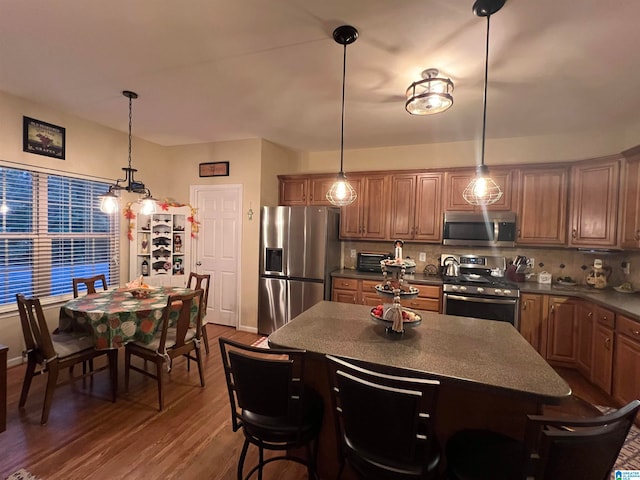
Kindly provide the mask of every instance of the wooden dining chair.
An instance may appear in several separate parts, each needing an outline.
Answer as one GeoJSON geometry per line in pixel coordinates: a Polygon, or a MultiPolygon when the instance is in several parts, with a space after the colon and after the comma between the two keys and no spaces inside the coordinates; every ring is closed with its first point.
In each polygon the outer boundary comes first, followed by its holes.
{"type": "Polygon", "coordinates": [[[91,369],[80,377],[73,377],[71,367],[76,364],[91,361],[95,358],[104,355],[108,355],[108,368],[110,372],[112,399],[115,403],[117,391],[117,350],[95,350],[93,336],[78,336],[66,333],[50,334],[39,298],[27,298],[21,294],[17,294],[16,298],[26,349],[23,355],[27,356],[27,365],[18,408],[23,408],[26,402],[32,380],[35,375],[48,374],[41,420],[41,424],[46,424],[52,403],[54,391],[57,387],[88,375],[93,375],[104,368],[96,370],[91,369]],[[70,379],[66,382],[58,383],[59,371],[70,368],[70,379]]]}
{"type": "Polygon", "coordinates": [[[447,442],[446,451],[448,480],[553,480],[571,478],[586,480],[608,480],[617,458],[633,422],[640,409],[640,400],[635,400],[611,414],[592,417],[554,417],[535,415],[528,416],[524,443],[490,430],[463,430],[456,433],[447,442]]]}
{"type": "Polygon", "coordinates": [[[208,300],[210,280],[210,274],[198,274],[190,271],[187,284],[187,288],[194,289],[203,289],[204,293],[203,303],[201,312],[202,324],[202,331],[201,333],[205,348],[206,353],[209,354],[210,350],[206,326],[204,319],[207,313],[208,300]]]}
{"type": "Polygon", "coordinates": [[[307,466],[308,478],[319,478],[316,470],[317,442],[323,419],[323,401],[319,393],[304,384],[306,351],[302,350],[274,349],[257,348],[220,337],[219,343],[230,402],[232,427],[234,432],[242,428],[245,439],[240,455],[237,468],[237,480],[248,479],[257,471],[260,480],[265,465],[274,461],[283,460],[291,461],[307,466]],[[258,463],[244,476],[244,464],[250,444],[258,447],[258,463]],[[264,450],[283,452],[265,459],[264,450]],[[305,448],[307,458],[303,458],[294,451],[299,448],[305,448]]]}
{"type": "Polygon", "coordinates": [[[107,283],[106,278],[104,274],[100,274],[90,277],[77,277],[72,279],[73,293],[74,298],[77,298],[79,295],[79,286],[84,285],[86,289],[87,294],[97,293],[96,286],[97,282],[102,284],[102,290],[106,291],[108,287],[107,288],[107,283]]]}
{"type": "Polygon", "coordinates": [[[346,464],[362,479],[393,480],[397,479],[412,480],[439,479],[439,467],[441,455],[440,446],[435,434],[436,406],[440,382],[433,379],[412,377],[408,372],[380,366],[354,362],[344,358],[327,355],[330,388],[339,449],[340,468],[338,478],[342,475],[346,464]]]}
{"type": "Polygon", "coordinates": [[[173,359],[183,356],[190,360],[196,361],[198,367],[201,386],[205,386],[204,374],[200,349],[201,335],[201,311],[204,294],[202,288],[190,293],[169,295],[166,306],[163,311],[160,329],[149,344],[139,341],[127,343],[125,347],[125,385],[128,390],[130,371],[134,370],[157,380],[158,388],[159,410],[163,410],[164,403],[163,374],[162,370],[165,365],[169,373],[172,369],[173,359]],[[145,369],[131,364],[131,355],[137,356],[145,360],[145,369]],[[197,304],[198,312],[194,323],[191,319],[192,305],[197,304]],[[153,362],[156,366],[155,373],[146,370],[146,361],[153,362]],[[174,323],[171,317],[177,313],[177,318],[174,323]]]}

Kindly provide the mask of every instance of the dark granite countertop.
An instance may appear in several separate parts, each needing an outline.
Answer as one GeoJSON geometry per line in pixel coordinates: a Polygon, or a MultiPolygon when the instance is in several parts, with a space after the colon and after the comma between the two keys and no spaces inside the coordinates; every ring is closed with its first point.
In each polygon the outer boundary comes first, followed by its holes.
{"type": "MultiPolygon", "coordinates": [[[[530,293],[577,297],[590,301],[625,315],[640,322],[640,292],[634,293],[619,293],[610,287],[600,290],[583,285],[569,286],[553,284],[541,284],[533,282],[518,283],[521,293],[530,293]]],[[[381,273],[358,272],[352,269],[340,269],[331,273],[333,277],[351,278],[382,281],[383,277],[381,273]]],[[[442,285],[442,279],[438,276],[430,276],[423,273],[417,273],[404,276],[409,283],[428,285],[442,285]]]]}
{"type": "Polygon", "coordinates": [[[330,354],[422,372],[440,379],[444,383],[513,396],[524,400],[551,404],[560,403],[571,394],[570,387],[509,323],[443,315],[431,312],[419,312],[423,318],[421,323],[412,327],[407,326],[404,335],[391,337],[385,333],[385,323],[372,319],[369,306],[324,301],[317,304],[277,330],[269,336],[269,344],[275,347],[298,348],[320,354],[330,354]]]}

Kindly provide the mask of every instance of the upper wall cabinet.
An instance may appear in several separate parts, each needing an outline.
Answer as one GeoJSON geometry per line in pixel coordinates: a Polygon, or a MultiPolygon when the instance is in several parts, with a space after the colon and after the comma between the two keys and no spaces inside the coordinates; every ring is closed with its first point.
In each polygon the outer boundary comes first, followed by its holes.
{"type": "Polygon", "coordinates": [[[348,175],[349,181],[358,195],[356,201],[350,205],[341,208],[340,225],[340,237],[347,239],[387,239],[387,174],[376,174],[356,175],[348,175]]]}
{"type": "Polygon", "coordinates": [[[636,148],[622,153],[627,158],[623,164],[622,185],[621,196],[622,194],[621,231],[620,247],[626,249],[635,249],[640,248],[640,148],[636,148]]]}
{"type": "Polygon", "coordinates": [[[443,173],[435,173],[411,174],[397,174],[391,176],[390,185],[391,195],[389,203],[390,207],[389,220],[390,224],[389,235],[391,239],[414,240],[439,243],[442,238],[442,207],[443,173]]]}
{"type": "Polygon", "coordinates": [[[517,243],[521,245],[566,245],[567,239],[567,189],[568,167],[551,167],[539,168],[531,167],[519,169],[516,173],[517,177],[517,216],[518,228],[517,243]]]}
{"type": "MultiPolygon", "coordinates": [[[[445,190],[444,211],[481,211],[483,207],[474,206],[467,203],[463,197],[463,191],[475,176],[475,169],[448,170],[445,174],[445,190]]],[[[502,197],[495,203],[486,207],[487,210],[494,211],[512,211],[514,207],[512,199],[513,189],[513,170],[502,168],[489,168],[491,177],[501,189],[503,193],[502,197]]]]}
{"type": "Polygon", "coordinates": [[[569,237],[569,245],[577,247],[617,247],[617,225],[620,161],[619,155],[576,164],[571,167],[571,195],[570,199],[571,217],[571,233],[569,237]]]}
{"type": "Polygon", "coordinates": [[[326,194],[335,180],[335,175],[283,175],[279,177],[279,205],[290,206],[303,205],[322,205],[331,206],[330,202],[326,198],[326,194]]]}

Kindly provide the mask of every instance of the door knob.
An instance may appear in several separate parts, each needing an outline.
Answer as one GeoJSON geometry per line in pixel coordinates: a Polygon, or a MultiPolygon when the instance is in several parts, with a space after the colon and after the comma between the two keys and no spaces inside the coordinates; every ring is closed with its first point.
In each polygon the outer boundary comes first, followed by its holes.
{"type": "Polygon", "coordinates": [[[196,266],[201,266],[202,264],[202,262],[200,261],[196,261],[196,266]]]}

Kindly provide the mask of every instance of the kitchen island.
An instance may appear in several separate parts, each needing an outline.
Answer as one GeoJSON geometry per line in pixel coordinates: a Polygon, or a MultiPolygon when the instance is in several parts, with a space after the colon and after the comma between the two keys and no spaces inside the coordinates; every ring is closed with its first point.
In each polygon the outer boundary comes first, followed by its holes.
{"type": "MultiPolygon", "coordinates": [[[[571,388],[526,341],[509,323],[451,316],[421,311],[422,321],[414,326],[406,326],[404,334],[391,336],[385,333],[386,322],[375,320],[370,316],[370,307],[336,302],[323,301],[317,304],[270,335],[269,346],[304,349],[309,351],[306,380],[325,396],[325,420],[320,442],[320,464],[322,475],[331,478],[337,471],[335,438],[324,355],[331,354],[384,366],[390,369],[410,370],[416,375],[440,380],[441,388],[439,394],[436,429],[443,445],[452,433],[462,428],[489,428],[522,438],[527,414],[540,413],[544,404],[559,404],[571,397],[571,388]]],[[[381,415],[389,414],[381,405],[381,415]]]]}

